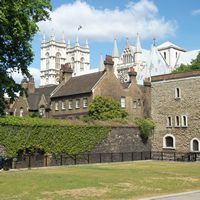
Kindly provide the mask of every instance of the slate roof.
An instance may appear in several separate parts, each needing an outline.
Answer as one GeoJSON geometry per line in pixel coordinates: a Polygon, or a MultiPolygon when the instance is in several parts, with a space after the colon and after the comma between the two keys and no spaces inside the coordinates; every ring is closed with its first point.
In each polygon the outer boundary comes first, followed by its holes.
{"type": "Polygon", "coordinates": [[[58,86],[54,85],[56,86],[48,86],[37,88],[36,88],[34,93],[32,93],[28,94],[27,99],[29,107],[29,110],[38,110],[38,104],[42,96],[43,95],[44,95],[48,104],[50,103],[50,93],[58,86]]]}
{"type": "Polygon", "coordinates": [[[89,93],[92,92],[92,89],[95,85],[100,79],[103,76],[104,72],[95,72],[97,73],[93,73],[80,76],[73,77],[70,79],[54,93],[51,97],[52,98],[60,97],[65,96],[69,96],[73,95],[89,93]]]}

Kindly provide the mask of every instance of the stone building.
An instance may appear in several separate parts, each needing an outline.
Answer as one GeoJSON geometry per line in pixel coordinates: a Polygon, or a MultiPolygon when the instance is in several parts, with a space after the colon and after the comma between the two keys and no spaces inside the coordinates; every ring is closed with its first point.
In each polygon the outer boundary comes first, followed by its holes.
{"type": "Polygon", "coordinates": [[[56,40],[55,35],[56,34],[52,33],[50,40],[46,41],[44,36],[43,40],[41,44],[41,61],[40,82],[40,86],[53,85],[58,85],[59,81],[59,74],[61,66],[61,64],[68,63],[70,63],[73,69],[74,75],[78,74],[79,73],[88,73],[88,72],[90,68],[90,51],[87,39],[84,46],[80,46],[79,41],[77,36],[75,45],[71,45],[69,40],[67,45],[64,38],[60,41],[56,40]]]}
{"type": "Polygon", "coordinates": [[[152,110],[151,114],[153,119],[156,123],[156,126],[154,134],[152,144],[153,142],[152,150],[155,151],[188,152],[199,152],[200,148],[200,82],[200,69],[195,71],[180,73],[174,73],[152,77],[152,88],[151,92],[152,98],[152,110]]]}
{"type": "Polygon", "coordinates": [[[84,116],[88,114],[88,106],[92,100],[96,96],[106,96],[115,99],[121,103],[121,107],[127,110],[127,111],[131,117],[140,117],[149,115],[150,105],[150,84],[149,80],[144,81],[144,86],[139,86],[136,81],[136,77],[137,73],[131,67],[129,72],[130,82],[122,85],[120,81],[115,76],[113,67],[114,63],[111,56],[107,56],[105,62],[104,60],[105,69],[104,71],[88,74],[80,76],[72,77],[72,70],[68,64],[62,66],[62,81],[54,91],[51,95],[51,103],[52,117],[57,118],[72,118],[80,116],[84,116]]]}
{"type": "Polygon", "coordinates": [[[22,84],[22,88],[24,89],[24,93],[17,98],[12,105],[10,109],[10,114],[16,116],[29,116],[35,113],[36,114],[38,114],[43,117],[50,117],[50,93],[57,87],[55,86],[48,86],[37,88],[35,88],[35,83],[33,78],[31,78],[28,80],[25,78],[24,78],[21,84],[22,84]]]}

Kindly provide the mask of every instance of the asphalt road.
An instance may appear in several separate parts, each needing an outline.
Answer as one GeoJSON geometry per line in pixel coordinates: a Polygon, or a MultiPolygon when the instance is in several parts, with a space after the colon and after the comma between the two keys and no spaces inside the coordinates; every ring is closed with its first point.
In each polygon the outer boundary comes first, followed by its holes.
{"type": "Polygon", "coordinates": [[[200,200],[200,190],[197,191],[182,193],[175,194],[169,195],[164,196],[154,197],[142,199],[139,200],[200,200]]]}

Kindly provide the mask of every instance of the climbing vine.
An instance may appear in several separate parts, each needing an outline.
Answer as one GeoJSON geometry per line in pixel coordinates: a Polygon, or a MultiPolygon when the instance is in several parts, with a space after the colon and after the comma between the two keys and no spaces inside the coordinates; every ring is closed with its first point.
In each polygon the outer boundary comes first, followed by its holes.
{"type": "Polygon", "coordinates": [[[22,151],[28,149],[33,152],[37,149],[43,150],[46,153],[54,154],[58,154],[65,153],[70,155],[74,155],[91,151],[95,145],[101,142],[107,135],[111,128],[100,126],[78,125],[71,125],[66,122],[59,122],[59,120],[49,120],[25,118],[9,117],[0,117],[0,143],[5,149],[8,157],[12,157],[16,156],[18,151],[22,151]]]}

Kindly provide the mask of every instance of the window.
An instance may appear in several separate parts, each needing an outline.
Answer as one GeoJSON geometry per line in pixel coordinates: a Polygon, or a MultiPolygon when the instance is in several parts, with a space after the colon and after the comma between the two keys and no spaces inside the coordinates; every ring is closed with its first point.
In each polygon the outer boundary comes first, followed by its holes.
{"type": "Polygon", "coordinates": [[[75,61],[74,57],[73,56],[71,59],[71,66],[74,71],[75,61]]]}
{"type": "Polygon", "coordinates": [[[76,108],[80,108],[80,99],[76,99],[76,103],[75,106],[76,108]]]}
{"type": "Polygon", "coordinates": [[[43,104],[42,106],[40,106],[39,110],[39,114],[41,117],[45,117],[45,108],[43,104]]]}
{"type": "Polygon", "coordinates": [[[68,102],[68,108],[70,111],[73,107],[73,102],[74,101],[70,100],[68,102]]]}
{"type": "Polygon", "coordinates": [[[141,99],[138,99],[138,106],[141,106],[141,99]]]}
{"type": "Polygon", "coordinates": [[[195,152],[199,151],[199,140],[197,138],[193,138],[190,143],[190,145],[191,151],[195,151],[195,152]]]}
{"type": "Polygon", "coordinates": [[[23,107],[20,108],[20,114],[19,112],[20,116],[21,118],[23,115],[23,110],[24,112],[23,107]]]}
{"type": "Polygon", "coordinates": [[[172,117],[169,116],[167,119],[167,127],[172,127],[172,117]]]}
{"type": "Polygon", "coordinates": [[[175,138],[172,134],[168,134],[164,136],[163,139],[163,148],[173,148],[174,150],[175,146],[175,138]]]}
{"type": "Polygon", "coordinates": [[[88,106],[88,100],[89,99],[85,98],[83,100],[83,108],[87,108],[88,106]]]}
{"type": "Polygon", "coordinates": [[[178,56],[178,52],[176,52],[176,59],[178,56]]]}
{"type": "Polygon", "coordinates": [[[124,108],[126,107],[126,101],[125,97],[121,97],[121,107],[124,108]]]}
{"type": "Polygon", "coordinates": [[[46,53],[46,68],[48,71],[49,67],[49,53],[46,53]]]}
{"type": "Polygon", "coordinates": [[[84,69],[84,58],[82,57],[80,61],[80,71],[83,71],[84,69]]]}
{"type": "Polygon", "coordinates": [[[59,106],[58,102],[55,102],[55,109],[56,111],[59,110],[59,106]]]}
{"type": "Polygon", "coordinates": [[[182,127],[187,127],[188,126],[188,122],[187,117],[188,116],[184,115],[182,117],[182,127]]]}
{"type": "Polygon", "coordinates": [[[164,57],[165,61],[166,59],[167,55],[166,57],[166,52],[164,52],[164,57]]]}
{"type": "Polygon", "coordinates": [[[64,109],[65,111],[66,107],[65,100],[64,102],[63,100],[61,105],[63,106],[61,106],[63,111],[64,109]]]}
{"type": "Polygon", "coordinates": [[[56,69],[60,69],[60,59],[61,55],[58,51],[58,53],[56,53],[55,63],[56,69]]]}
{"type": "Polygon", "coordinates": [[[181,93],[180,88],[175,88],[175,98],[177,99],[181,98],[181,93]]]}
{"type": "Polygon", "coordinates": [[[133,101],[133,108],[136,109],[137,107],[137,101],[133,101]]]}
{"type": "Polygon", "coordinates": [[[175,119],[175,125],[176,127],[180,127],[180,116],[176,116],[175,119]]]}

